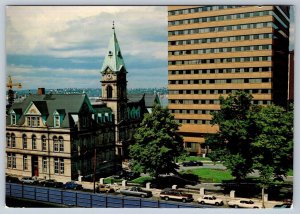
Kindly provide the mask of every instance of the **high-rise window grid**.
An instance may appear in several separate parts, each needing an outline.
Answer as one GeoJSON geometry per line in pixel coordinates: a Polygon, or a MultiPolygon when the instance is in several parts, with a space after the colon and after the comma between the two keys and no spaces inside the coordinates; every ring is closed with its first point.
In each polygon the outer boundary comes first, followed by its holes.
{"type": "Polygon", "coordinates": [[[171,26],[182,25],[187,24],[202,23],[218,21],[223,21],[236,19],[240,19],[257,17],[264,16],[273,15],[273,12],[271,11],[258,11],[254,12],[241,13],[233,14],[229,14],[217,16],[212,16],[196,18],[183,19],[171,21],[168,22],[168,25],[171,26]]]}
{"type": "Polygon", "coordinates": [[[275,29],[279,28],[272,22],[262,22],[260,23],[254,23],[235,25],[231,25],[215,27],[197,28],[181,30],[177,30],[169,31],[168,34],[169,36],[182,35],[186,35],[197,34],[217,32],[230,31],[238,30],[255,29],[263,28],[272,27],[275,29]]]}
{"type": "Polygon", "coordinates": [[[176,40],[176,38],[175,38],[168,42],[168,46],[185,45],[200,44],[222,42],[227,42],[232,41],[230,42],[241,41],[253,40],[264,39],[270,39],[274,37],[274,35],[270,33],[264,33],[262,34],[250,34],[246,35],[230,36],[220,37],[216,37],[210,38],[212,37],[207,38],[193,39],[184,39],[176,40]]]}
{"type": "Polygon", "coordinates": [[[169,70],[169,75],[179,75],[196,74],[207,74],[226,73],[242,73],[261,72],[268,72],[272,70],[272,68],[270,67],[241,67],[239,68],[228,68],[210,69],[205,69],[187,70],[169,70]]]}

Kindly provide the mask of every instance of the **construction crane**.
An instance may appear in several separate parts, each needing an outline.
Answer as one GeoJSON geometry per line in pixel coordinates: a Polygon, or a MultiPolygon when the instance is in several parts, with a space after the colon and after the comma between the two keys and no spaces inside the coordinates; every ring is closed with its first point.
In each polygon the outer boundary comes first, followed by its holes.
{"type": "Polygon", "coordinates": [[[9,74],[8,78],[8,82],[6,86],[8,89],[8,103],[9,107],[13,104],[14,100],[14,91],[12,89],[13,87],[22,88],[22,87],[21,83],[13,83],[11,76],[9,74]]]}

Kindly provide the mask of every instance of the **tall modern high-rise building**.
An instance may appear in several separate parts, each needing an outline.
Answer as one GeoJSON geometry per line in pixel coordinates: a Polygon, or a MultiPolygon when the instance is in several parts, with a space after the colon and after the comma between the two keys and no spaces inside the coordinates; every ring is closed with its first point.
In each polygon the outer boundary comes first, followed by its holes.
{"type": "Polygon", "coordinates": [[[204,135],[217,132],[218,127],[211,125],[211,113],[220,109],[219,96],[225,96],[238,90],[244,90],[252,94],[254,104],[267,105],[272,103],[283,106],[287,105],[288,84],[289,23],[289,6],[238,6],[168,6],[168,74],[169,108],[176,118],[182,125],[179,131],[184,138],[185,146],[188,150],[196,154],[200,154],[206,151],[204,135]]]}

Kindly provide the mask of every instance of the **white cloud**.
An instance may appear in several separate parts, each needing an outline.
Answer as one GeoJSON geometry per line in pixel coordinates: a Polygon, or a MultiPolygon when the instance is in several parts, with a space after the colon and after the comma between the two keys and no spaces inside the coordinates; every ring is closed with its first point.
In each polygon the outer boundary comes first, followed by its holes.
{"type": "Polygon", "coordinates": [[[63,7],[59,6],[11,6],[7,8],[7,53],[12,54],[38,54],[55,56],[60,57],[83,56],[94,56],[98,55],[102,56],[105,54],[104,47],[106,48],[111,32],[112,20],[115,20],[117,36],[121,42],[121,48],[132,54],[144,54],[145,46],[151,49],[153,56],[159,56],[159,45],[164,45],[161,43],[156,45],[152,42],[140,37],[146,36],[150,37],[154,33],[163,35],[165,30],[162,26],[166,26],[166,14],[161,7],[154,7],[150,6],[144,7],[131,7],[117,6],[113,7],[97,6],[67,6],[63,7]],[[80,47],[81,44],[94,44],[96,48],[81,50],[67,49],[71,45],[80,47]]]}
{"type": "MultiPolygon", "coordinates": [[[[115,29],[128,70],[130,80],[130,85],[133,87],[139,85],[143,77],[146,72],[154,72],[150,69],[143,69],[143,66],[149,67],[149,64],[155,66],[163,60],[167,61],[167,9],[163,6],[56,6],[9,6],[6,10],[6,51],[10,56],[19,55],[18,59],[25,54],[30,60],[25,63],[32,66],[19,65],[21,62],[12,57],[10,59],[7,68],[7,72],[12,75],[16,81],[23,83],[24,88],[36,88],[42,86],[46,88],[71,87],[99,87],[100,76],[98,69],[74,69],[74,63],[83,65],[87,63],[86,57],[95,57],[99,59],[99,69],[101,65],[100,59],[104,57],[108,43],[112,33],[112,21],[115,20],[115,29]],[[55,69],[48,68],[50,62],[45,60],[51,57],[54,58],[55,69]],[[135,76],[130,76],[132,68],[141,70],[135,76]],[[41,62],[39,56],[46,56],[41,62]],[[68,58],[68,60],[60,60],[60,58],[68,58]],[[40,65],[44,61],[48,64],[40,65]],[[94,81],[97,77],[99,80],[94,81]],[[64,68],[56,68],[60,66],[64,68]]],[[[149,83],[147,87],[151,87],[151,77],[145,77],[145,82],[149,83]]],[[[166,67],[159,70],[167,74],[167,62],[166,67]]],[[[167,79],[165,74],[164,78],[167,79]]]]}

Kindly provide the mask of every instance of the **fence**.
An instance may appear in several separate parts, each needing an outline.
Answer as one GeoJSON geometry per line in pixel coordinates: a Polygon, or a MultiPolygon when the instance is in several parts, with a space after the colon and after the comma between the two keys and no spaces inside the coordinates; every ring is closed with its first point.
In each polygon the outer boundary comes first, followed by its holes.
{"type": "Polygon", "coordinates": [[[192,204],[188,204],[172,202],[168,202],[157,200],[146,199],[142,198],[138,198],[123,196],[103,194],[97,194],[85,192],[59,189],[36,186],[25,185],[21,184],[11,183],[6,183],[6,196],[11,197],[29,199],[43,202],[47,202],[66,205],[69,206],[91,208],[203,208],[207,206],[192,204]]]}

